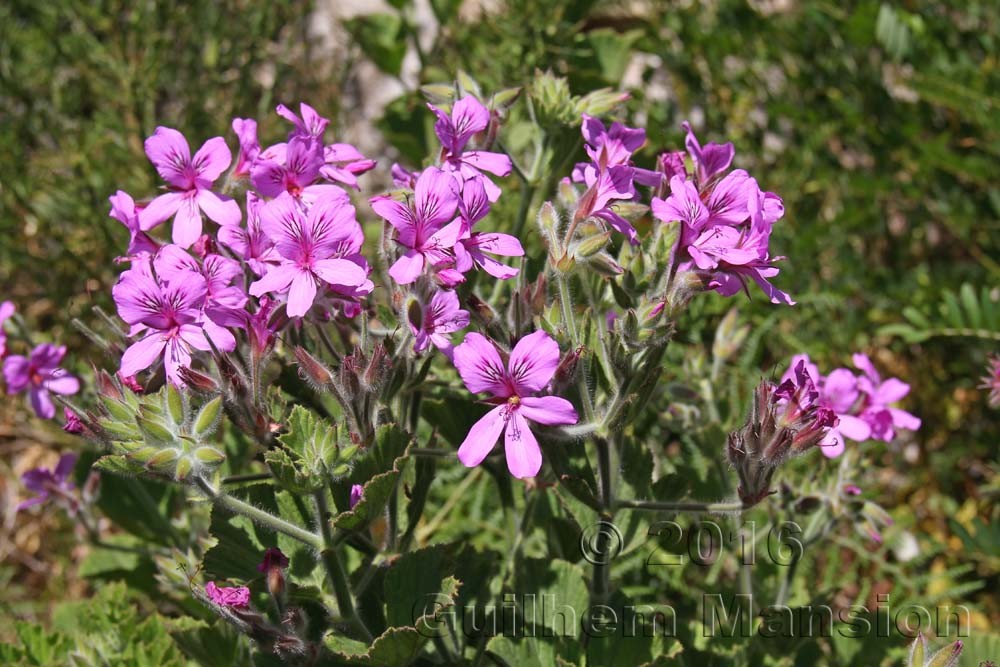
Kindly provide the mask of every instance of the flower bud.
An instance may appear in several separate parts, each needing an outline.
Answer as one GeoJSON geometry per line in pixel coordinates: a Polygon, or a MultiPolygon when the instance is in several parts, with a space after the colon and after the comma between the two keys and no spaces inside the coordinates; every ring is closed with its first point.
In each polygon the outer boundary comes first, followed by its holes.
{"type": "Polygon", "coordinates": [[[545,202],[542,206],[539,211],[537,220],[539,228],[542,233],[542,237],[545,241],[550,255],[557,255],[561,249],[559,238],[559,231],[560,221],[558,213],[553,205],[549,202],[545,202]]]}
{"type": "Polygon", "coordinates": [[[178,371],[181,379],[187,387],[202,393],[213,394],[217,394],[221,389],[217,381],[213,378],[205,374],[186,367],[181,367],[178,371]]]}
{"type": "Polygon", "coordinates": [[[718,363],[722,363],[730,359],[739,349],[748,336],[750,329],[748,325],[738,326],[738,310],[732,307],[724,317],[717,328],[713,344],[712,353],[713,357],[718,363]]]}
{"type": "Polygon", "coordinates": [[[301,375],[317,389],[321,389],[326,387],[332,382],[333,376],[330,370],[303,348],[297,346],[294,351],[295,356],[299,366],[301,375]]]}
{"type": "Polygon", "coordinates": [[[578,258],[590,258],[603,250],[608,245],[611,235],[611,231],[606,231],[595,234],[575,244],[573,254],[578,258]]]}

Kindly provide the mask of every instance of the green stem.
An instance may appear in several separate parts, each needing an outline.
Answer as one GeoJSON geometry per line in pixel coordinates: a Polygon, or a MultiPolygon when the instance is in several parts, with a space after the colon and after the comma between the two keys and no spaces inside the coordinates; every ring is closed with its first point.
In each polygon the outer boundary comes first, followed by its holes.
{"type": "Polygon", "coordinates": [[[332,586],[341,616],[347,619],[363,639],[369,643],[373,642],[373,636],[356,611],[345,571],[336,550],[334,538],[328,522],[328,508],[326,500],[325,491],[320,491],[314,494],[322,538],[321,547],[321,558],[332,586]]]}
{"type": "Polygon", "coordinates": [[[247,517],[263,526],[287,535],[315,549],[322,549],[324,544],[320,536],[315,534],[234,497],[220,492],[215,489],[204,479],[196,476],[195,483],[204,495],[214,503],[223,507],[231,512],[247,517]]]}
{"type": "Polygon", "coordinates": [[[626,499],[619,499],[615,501],[615,509],[631,509],[649,511],[720,513],[739,513],[747,509],[742,501],[719,502],[715,503],[691,502],[666,502],[626,499]]]}

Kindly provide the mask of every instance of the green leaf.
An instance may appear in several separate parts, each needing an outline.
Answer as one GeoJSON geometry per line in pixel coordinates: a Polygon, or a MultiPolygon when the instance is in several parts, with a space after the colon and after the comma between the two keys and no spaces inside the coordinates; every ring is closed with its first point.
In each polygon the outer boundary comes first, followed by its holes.
{"type": "Polygon", "coordinates": [[[557,559],[540,559],[526,558],[517,568],[515,590],[524,595],[534,595],[539,604],[531,611],[535,618],[526,615],[525,622],[536,628],[539,634],[545,629],[557,636],[575,637],[581,631],[582,614],[590,605],[589,591],[582,568],[572,563],[557,559]]]}
{"type": "Polygon", "coordinates": [[[634,30],[624,33],[620,33],[610,28],[601,28],[587,32],[587,38],[594,52],[601,69],[602,77],[609,83],[615,83],[620,82],[632,55],[632,48],[636,41],[642,37],[642,31],[634,30]]]}
{"type": "Polygon", "coordinates": [[[227,623],[216,621],[211,624],[188,617],[167,620],[166,627],[170,635],[185,656],[203,666],[248,664],[250,657],[249,643],[227,623]]]}
{"type": "Polygon", "coordinates": [[[399,15],[381,13],[359,17],[346,22],[347,28],[361,47],[364,54],[383,71],[394,76],[399,76],[407,47],[406,26],[399,15]]]}

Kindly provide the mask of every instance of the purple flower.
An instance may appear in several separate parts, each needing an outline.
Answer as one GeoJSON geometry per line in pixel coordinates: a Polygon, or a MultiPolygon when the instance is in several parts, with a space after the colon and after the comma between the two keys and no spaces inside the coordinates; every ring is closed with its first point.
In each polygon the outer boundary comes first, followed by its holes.
{"type": "MultiPolygon", "coordinates": [[[[486,130],[490,122],[490,111],[473,96],[465,96],[454,103],[450,114],[435,106],[427,104],[437,117],[434,129],[442,145],[441,167],[452,173],[460,183],[480,176],[485,171],[501,177],[509,175],[512,169],[512,163],[509,157],[501,153],[482,151],[465,151],[466,145],[477,134],[486,130]]],[[[490,201],[496,201],[501,193],[500,188],[489,179],[483,176],[490,201]]]]}
{"type": "Polygon", "coordinates": [[[312,107],[305,103],[300,103],[301,118],[283,104],[279,104],[276,109],[277,114],[294,125],[294,129],[289,135],[290,140],[295,137],[303,137],[315,139],[321,139],[324,132],[330,121],[322,116],[312,107]]]}
{"type": "Polygon", "coordinates": [[[838,416],[838,423],[830,428],[820,443],[822,453],[829,458],[839,457],[845,449],[845,438],[860,442],[867,440],[872,433],[867,423],[854,414],[860,395],[857,378],[849,369],[837,368],[825,377],[820,374],[816,365],[812,363],[807,355],[801,354],[793,357],[789,369],[782,378],[782,382],[791,377],[795,369],[801,364],[818,390],[817,404],[832,410],[838,416]]]}
{"type": "Polygon", "coordinates": [[[529,426],[529,421],[544,425],[560,425],[575,424],[579,419],[570,401],[554,396],[536,396],[552,379],[560,360],[558,344],[543,331],[539,330],[521,339],[514,348],[505,367],[494,344],[478,333],[470,333],[454,353],[454,362],[468,390],[474,393],[488,392],[494,397],[489,401],[497,405],[473,426],[458,451],[459,460],[468,467],[477,466],[490,452],[501,435],[505,435],[505,452],[509,471],[517,478],[535,477],[542,465],[541,450],[529,426]]]}
{"type": "Polygon", "coordinates": [[[448,335],[469,325],[470,317],[468,312],[461,309],[458,297],[455,292],[442,290],[435,293],[428,303],[422,304],[415,302],[408,317],[410,329],[415,338],[414,353],[421,353],[432,343],[451,360],[453,354],[453,346],[448,335]]]}
{"type": "Polygon", "coordinates": [[[192,158],[188,142],[181,133],[172,128],[158,127],[155,133],[145,141],[146,153],[160,175],[168,184],[170,191],[157,197],[139,213],[140,228],[145,232],[174,216],[173,241],[184,248],[191,246],[202,234],[201,210],[212,220],[221,225],[239,224],[242,215],[236,201],[211,191],[212,184],[229,166],[232,160],[231,153],[222,136],[207,140],[192,158]]]}
{"type": "Polygon", "coordinates": [[[270,547],[265,550],[262,562],[257,567],[258,572],[266,572],[273,568],[287,568],[289,564],[289,560],[278,547],[270,547]]]}
{"type": "Polygon", "coordinates": [[[127,252],[130,257],[145,253],[155,254],[159,247],[158,243],[141,230],[139,218],[139,212],[132,197],[123,191],[119,190],[109,198],[111,205],[110,216],[122,223],[129,232],[130,238],[127,252]]]}
{"type": "MultiPolygon", "coordinates": [[[[1000,356],[994,356],[989,359],[989,363],[987,369],[987,375],[981,378],[980,388],[989,390],[989,405],[992,407],[1000,407],[1000,356]]],[[[0,306],[0,326],[2,326],[2,310],[3,306],[0,306]]],[[[0,356],[2,356],[2,340],[0,340],[0,356]]],[[[0,336],[2,336],[2,329],[0,329],[0,336]]]]}
{"type": "Polygon", "coordinates": [[[453,260],[453,249],[463,230],[462,219],[454,217],[458,204],[457,186],[454,179],[442,170],[431,167],[423,171],[417,180],[412,205],[406,205],[387,196],[379,196],[370,200],[373,210],[396,229],[397,235],[396,240],[406,251],[390,267],[389,274],[396,282],[403,285],[412,283],[421,275],[427,265],[432,267],[449,263],[453,260]]]}
{"type": "Polygon", "coordinates": [[[364,157],[354,146],[344,143],[337,143],[325,146],[324,151],[325,164],[320,170],[320,175],[329,180],[339,182],[359,190],[357,176],[373,169],[376,165],[376,161],[364,157]]]}
{"type": "Polygon", "coordinates": [[[858,378],[858,387],[864,395],[864,400],[859,417],[870,425],[872,438],[888,442],[895,438],[895,429],[918,430],[922,421],[910,413],[900,409],[889,407],[889,404],[899,401],[909,393],[910,386],[895,377],[883,381],[868,356],[863,354],[853,354],[853,364],[864,374],[858,378]]]}
{"type": "Polygon", "coordinates": [[[729,169],[735,154],[735,150],[732,143],[721,144],[709,143],[702,147],[689,124],[686,120],[682,125],[687,134],[685,144],[694,164],[696,177],[701,189],[705,189],[717,175],[729,169]]]}
{"type": "Polygon", "coordinates": [[[262,196],[275,197],[285,193],[297,198],[304,198],[304,203],[313,203],[319,196],[344,191],[336,186],[315,183],[319,177],[324,162],[322,145],[317,139],[304,136],[293,136],[288,143],[277,144],[266,149],[258,157],[251,168],[251,180],[254,187],[262,196]]]}
{"type": "Polygon", "coordinates": [[[368,278],[368,266],[360,254],[364,234],[355,218],[355,210],[345,195],[320,197],[306,212],[299,200],[287,195],[283,195],[265,205],[261,213],[261,225],[274,243],[281,262],[270,267],[264,276],[250,286],[250,294],[258,297],[268,293],[287,293],[286,313],[291,317],[303,317],[316,301],[318,286],[328,286],[346,297],[359,297],[371,292],[374,286],[368,278]]]}
{"type": "Polygon", "coordinates": [[[505,265],[490,257],[486,254],[505,256],[524,256],[524,251],[518,238],[507,234],[479,232],[472,231],[474,225],[489,213],[490,207],[485,188],[485,177],[466,181],[458,206],[462,217],[464,231],[458,242],[454,247],[455,259],[455,269],[463,275],[477,265],[494,277],[501,279],[508,279],[517,275],[519,269],[505,265]]]}
{"type": "Polygon", "coordinates": [[[66,347],[46,343],[35,346],[29,357],[18,355],[10,355],[4,359],[3,373],[7,386],[8,394],[16,394],[27,390],[32,408],[40,418],[49,419],[55,416],[55,406],[49,394],[72,395],[80,390],[80,381],[58,365],[66,354],[66,347]]]}
{"type": "Polygon", "coordinates": [[[219,242],[230,249],[249,266],[256,275],[260,276],[267,272],[270,264],[276,263],[281,259],[274,247],[274,243],[264,231],[260,219],[260,211],[264,204],[260,197],[254,191],[247,191],[247,227],[230,225],[220,228],[218,235],[219,242]]]}
{"type": "Polygon", "coordinates": [[[251,166],[261,151],[257,133],[257,122],[252,119],[245,119],[235,118],[232,122],[232,128],[237,137],[240,147],[240,151],[236,165],[232,173],[233,177],[244,177],[249,176],[251,166]]]}
{"type": "Polygon", "coordinates": [[[420,170],[414,171],[407,170],[397,163],[394,163],[391,168],[391,174],[395,187],[402,188],[411,190],[415,189],[416,181],[420,174],[420,170]]]}
{"type": "Polygon", "coordinates": [[[46,502],[54,495],[58,497],[68,497],[74,486],[69,479],[77,460],[76,454],[68,453],[61,456],[56,466],[53,470],[41,467],[30,470],[21,475],[22,484],[29,490],[33,492],[35,496],[20,503],[17,507],[17,511],[46,502]]]}
{"type": "Polygon", "coordinates": [[[609,130],[598,118],[583,114],[582,132],[586,143],[585,149],[593,163],[577,163],[572,174],[574,182],[593,182],[598,171],[609,166],[624,166],[633,168],[632,179],[645,186],[655,186],[659,184],[663,176],[655,171],[637,168],[632,161],[632,154],[646,143],[646,130],[627,127],[621,123],[613,122],[609,130]]]}
{"type": "Polygon", "coordinates": [[[64,407],[64,417],[66,422],[63,427],[63,430],[68,433],[76,435],[83,433],[85,429],[83,422],[79,418],[76,413],[69,409],[64,407]]]}
{"type": "Polygon", "coordinates": [[[216,254],[206,254],[201,262],[176,245],[167,245],[154,258],[153,265],[157,276],[168,283],[186,281],[203,282],[205,287],[205,297],[202,310],[215,324],[228,327],[242,327],[246,320],[245,307],[248,299],[242,285],[243,271],[238,261],[216,254]],[[233,285],[233,281],[238,281],[238,285],[233,285]]]}
{"type": "Polygon", "coordinates": [[[0,305],[0,360],[7,356],[7,349],[6,344],[7,338],[4,326],[5,321],[11,318],[14,314],[16,310],[15,305],[10,301],[3,301],[0,305]]]}
{"type": "Polygon", "coordinates": [[[212,602],[217,605],[227,607],[245,608],[249,606],[250,596],[249,588],[243,586],[235,587],[218,587],[215,582],[208,582],[205,586],[205,593],[212,602]]]}
{"type": "Polygon", "coordinates": [[[190,367],[192,349],[206,351],[212,349],[207,338],[221,351],[232,351],[236,344],[234,336],[202,313],[206,297],[205,281],[182,279],[166,282],[144,270],[133,269],[123,273],[112,292],[121,318],[132,326],[131,335],[142,335],[123,354],[119,373],[123,376],[132,376],[149,367],[162,356],[168,379],[177,386],[184,385],[178,369],[190,367]]]}
{"type": "Polygon", "coordinates": [[[624,235],[632,245],[637,245],[639,241],[636,231],[632,225],[613,210],[613,202],[617,200],[630,200],[633,196],[633,168],[624,166],[609,166],[597,171],[589,171],[584,174],[588,190],[580,197],[574,217],[581,220],[593,217],[602,221],[624,235]]]}
{"type": "Polygon", "coordinates": [[[651,206],[654,217],[665,223],[676,221],[682,224],[676,255],[677,271],[695,271],[707,278],[707,287],[727,296],[747,290],[747,280],[757,283],[773,303],[793,305],[794,301],[785,293],[774,287],[769,280],[780,272],[773,264],[782,258],[769,255],[769,242],[773,224],[784,215],[782,200],[773,193],[761,191],[756,181],[743,170],[735,170],[721,177],[732,161],[732,146],[707,145],[703,149],[689,129],[688,146],[699,174],[695,180],[688,179],[680,164],[664,166],[673,173],[669,181],[669,195],[665,198],[654,197],[651,206]]]}
{"type": "Polygon", "coordinates": [[[353,509],[362,498],[364,494],[363,486],[359,484],[353,484],[350,490],[349,503],[349,509],[353,509]]]}

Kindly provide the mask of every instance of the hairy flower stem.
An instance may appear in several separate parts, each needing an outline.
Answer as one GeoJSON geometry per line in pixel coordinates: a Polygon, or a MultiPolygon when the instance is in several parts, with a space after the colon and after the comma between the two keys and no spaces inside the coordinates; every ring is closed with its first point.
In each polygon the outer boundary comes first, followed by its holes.
{"type": "Polygon", "coordinates": [[[319,526],[322,535],[321,558],[332,586],[341,616],[348,620],[363,639],[369,643],[373,641],[373,636],[358,614],[354,606],[353,599],[344,569],[336,550],[335,541],[329,525],[328,517],[329,513],[324,490],[314,494],[317,509],[319,526]]]}
{"type": "Polygon", "coordinates": [[[196,477],[194,481],[200,491],[214,503],[223,507],[231,512],[247,517],[263,526],[287,535],[315,549],[322,549],[324,544],[322,538],[315,534],[234,497],[220,492],[213,488],[211,484],[201,477],[196,477]]]}
{"type": "Polygon", "coordinates": [[[741,501],[711,503],[691,502],[663,502],[628,499],[616,499],[615,504],[615,509],[630,509],[648,511],[709,513],[721,514],[734,513],[740,513],[749,508],[741,501]]]}

